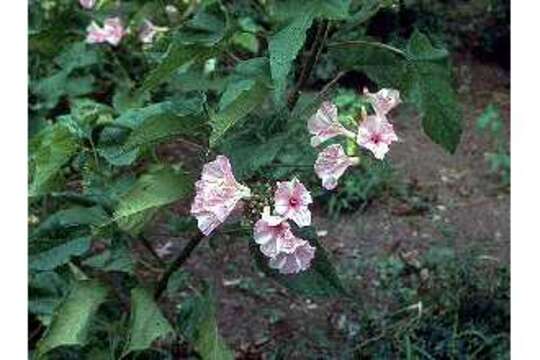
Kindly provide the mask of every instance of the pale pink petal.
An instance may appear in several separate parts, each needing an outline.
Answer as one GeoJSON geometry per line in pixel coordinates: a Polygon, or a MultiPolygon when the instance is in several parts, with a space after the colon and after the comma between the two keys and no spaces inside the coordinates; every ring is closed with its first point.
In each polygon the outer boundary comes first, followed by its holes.
{"type": "Polygon", "coordinates": [[[311,214],[307,206],[312,203],[312,199],[310,193],[298,179],[295,178],[291,181],[285,182],[278,182],[274,197],[274,207],[277,214],[294,221],[299,227],[311,225],[311,214]]]}
{"type": "Polygon", "coordinates": [[[370,93],[364,88],[364,92],[368,99],[372,105],[375,111],[379,116],[383,116],[388,114],[391,110],[401,103],[400,94],[398,90],[392,89],[387,89],[385,88],[380,90],[376,93],[370,93]]]}
{"type": "Polygon", "coordinates": [[[355,137],[353,133],[345,128],[338,120],[338,115],[337,108],[332,102],[325,101],[313,116],[308,121],[308,131],[313,135],[311,139],[311,145],[314,147],[329,139],[339,135],[343,135],[351,138],[355,137]]]}
{"type": "Polygon", "coordinates": [[[338,180],[344,173],[347,169],[350,166],[358,164],[359,159],[354,157],[350,157],[346,155],[341,145],[337,144],[329,146],[319,154],[314,166],[315,171],[318,177],[322,179],[322,184],[325,189],[332,190],[337,186],[338,180]]]}
{"type": "Polygon", "coordinates": [[[121,20],[117,16],[113,18],[109,18],[105,20],[103,29],[106,34],[105,40],[110,44],[114,46],[118,45],[126,33],[123,26],[121,20]]]}
{"type": "Polygon", "coordinates": [[[79,0],[80,5],[84,8],[87,9],[91,9],[95,6],[96,2],[96,0],[79,0]]]}
{"type": "Polygon", "coordinates": [[[267,206],[263,212],[261,219],[256,222],[254,228],[254,239],[256,243],[260,245],[260,249],[262,253],[269,257],[273,257],[286,245],[282,245],[282,239],[286,239],[291,236],[294,236],[291,231],[289,225],[284,218],[278,216],[270,215],[270,210],[267,206]]]}
{"type": "Polygon", "coordinates": [[[296,243],[295,250],[291,253],[280,252],[274,257],[269,260],[269,267],[276,269],[283,274],[294,274],[308,269],[310,266],[315,254],[315,247],[311,246],[307,241],[297,238],[295,238],[296,243]]]}
{"type": "Polygon", "coordinates": [[[100,43],[104,42],[106,38],[106,34],[104,30],[101,28],[99,26],[96,22],[92,22],[87,28],[87,33],[86,42],[90,44],[99,43],[100,43]]]}
{"type": "Polygon", "coordinates": [[[395,133],[392,126],[385,117],[383,117],[376,115],[370,115],[360,124],[358,132],[357,143],[361,146],[371,151],[377,159],[383,159],[385,155],[389,150],[389,145],[393,142],[399,140],[395,133]]]}
{"type": "Polygon", "coordinates": [[[250,190],[245,186],[238,183],[233,175],[229,160],[224,156],[220,155],[213,161],[204,165],[202,172],[201,179],[195,183],[196,194],[191,209],[190,213],[197,218],[200,230],[207,236],[219,225],[223,223],[240,204],[240,200],[250,196],[250,190]]]}

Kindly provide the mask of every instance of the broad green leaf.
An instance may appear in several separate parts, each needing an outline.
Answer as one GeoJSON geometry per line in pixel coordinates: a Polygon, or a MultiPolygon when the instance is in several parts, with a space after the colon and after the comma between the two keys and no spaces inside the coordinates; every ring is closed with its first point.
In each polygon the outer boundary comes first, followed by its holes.
{"type": "Polygon", "coordinates": [[[202,360],[230,360],[234,359],[234,355],[220,336],[218,330],[216,316],[215,300],[208,288],[201,295],[191,298],[179,305],[180,313],[178,321],[178,325],[182,334],[193,344],[195,349],[200,356],[202,360]]]}
{"type": "Polygon", "coordinates": [[[191,45],[186,45],[188,46],[173,43],[158,66],[146,77],[138,91],[139,95],[154,88],[171,77],[179,68],[188,64],[201,63],[214,56],[217,52],[214,48],[198,47],[191,45]]]}
{"type": "Polygon", "coordinates": [[[450,153],[454,153],[459,143],[462,131],[462,125],[461,112],[456,95],[452,86],[451,69],[448,62],[446,50],[437,49],[432,46],[428,38],[419,32],[414,32],[410,40],[408,48],[409,54],[413,59],[409,67],[413,69],[413,82],[409,95],[412,101],[416,104],[423,116],[422,121],[424,132],[436,143],[442,146],[450,153]]]}
{"type": "Polygon", "coordinates": [[[216,14],[212,14],[203,10],[196,13],[194,17],[185,23],[180,31],[175,35],[175,39],[183,44],[199,44],[207,46],[213,46],[223,39],[226,29],[226,21],[216,14]]]}
{"type": "Polygon", "coordinates": [[[174,333],[174,329],[163,315],[153,298],[152,293],[146,289],[140,288],[136,288],[131,291],[131,315],[130,322],[129,339],[125,348],[123,356],[135,351],[139,351],[149,349],[154,341],[158,339],[174,333]]]}
{"type": "Polygon", "coordinates": [[[49,326],[55,309],[65,296],[65,295],[69,290],[69,283],[54,271],[42,271],[38,272],[29,272],[28,295],[28,311],[37,316],[42,323],[46,326],[49,326]]]}
{"type": "Polygon", "coordinates": [[[79,149],[79,144],[68,128],[60,124],[56,124],[42,130],[32,141],[30,147],[30,175],[32,180],[30,185],[29,196],[37,196],[46,193],[49,189],[50,182],[58,175],[61,169],[79,149]]]}
{"type": "Polygon", "coordinates": [[[233,84],[227,89],[224,95],[225,99],[221,102],[227,105],[217,113],[211,116],[210,123],[212,130],[209,142],[211,147],[215,147],[230,129],[241,122],[249,114],[264,102],[269,91],[265,84],[259,81],[250,81],[248,80],[239,84],[233,84]]]}
{"type": "Polygon", "coordinates": [[[351,0],[312,0],[308,1],[296,0],[289,0],[285,1],[281,1],[271,2],[269,5],[274,19],[280,22],[287,22],[287,21],[301,16],[307,12],[313,12],[314,16],[315,17],[332,20],[344,20],[348,18],[351,0]]]}
{"type": "Polygon", "coordinates": [[[50,236],[62,231],[67,231],[84,227],[96,227],[108,222],[109,217],[105,211],[100,206],[88,207],[81,207],[77,206],[59,211],[51,215],[32,232],[31,237],[33,239],[41,237],[50,236]]]}
{"type": "Polygon", "coordinates": [[[200,117],[190,116],[179,117],[171,115],[161,115],[149,119],[132,131],[126,142],[122,147],[123,152],[128,152],[133,150],[142,146],[150,146],[171,140],[181,135],[194,135],[197,130],[201,129],[204,124],[200,117]]]}
{"type": "Polygon", "coordinates": [[[162,167],[154,169],[140,177],[133,186],[121,199],[114,213],[114,221],[125,231],[135,234],[141,231],[144,226],[156,213],[161,208],[165,206],[188,196],[192,191],[193,186],[190,178],[186,174],[179,170],[178,171],[170,167],[162,167]]]}
{"type": "Polygon", "coordinates": [[[276,136],[264,142],[260,142],[255,139],[248,140],[244,139],[228,141],[222,148],[223,152],[229,156],[233,166],[236,178],[240,180],[247,179],[257,171],[272,162],[283,147],[289,137],[285,134],[276,136]]]}
{"type": "Polygon", "coordinates": [[[29,256],[29,266],[31,270],[38,270],[42,271],[55,269],[57,267],[68,263],[73,256],[79,256],[87,252],[90,246],[91,242],[88,237],[81,237],[62,243],[47,250],[29,256]]]}
{"type": "Polygon", "coordinates": [[[42,339],[38,344],[35,353],[37,359],[43,358],[45,354],[54,349],[61,346],[82,346],[86,344],[88,336],[88,331],[93,318],[99,307],[105,300],[107,295],[107,291],[105,287],[97,281],[92,280],[74,282],[73,287],[66,299],[56,309],[50,326],[42,339]]]}
{"type": "Polygon", "coordinates": [[[281,106],[285,104],[285,95],[287,83],[287,78],[291,70],[293,62],[297,56],[298,53],[303,46],[306,39],[306,31],[310,28],[315,16],[315,11],[307,9],[302,14],[295,18],[288,24],[269,39],[269,48],[270,64],[272,79],[274,83],[274,97],[276,105],[281,106]]]}
{"type": "Polygon", "coordinates": [[[295,235],[305,240],[309,241],[312,246],[316,247],[315,257],[312,261],[311,266],[308,270],[292,275],[280,274],[277,270],[271,269],[268,265],[268,258],[261,253],[257,245],[253,240],[250,240],[250,249],[258,268],[271,278],[287,288],[301,295],[312,297],[323,297],[343,295],[347,294],[335,270],[328,257],[327,253],[318,240],[315,230],[311,227],[305,227],[296,230],[295,235]]]}

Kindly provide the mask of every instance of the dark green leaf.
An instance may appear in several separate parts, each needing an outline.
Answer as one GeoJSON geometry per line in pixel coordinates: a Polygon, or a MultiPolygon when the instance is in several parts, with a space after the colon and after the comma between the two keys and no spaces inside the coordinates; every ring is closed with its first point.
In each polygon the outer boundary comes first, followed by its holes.
{"type": "Polygon", "coordinates": [[[86,343],[88,336],[88,331],[93,318],[101,303],[105,301],[107,294],[106,288],[98,282],[93,280],[85,280],[76,282],[66,299],[60,304],[53,317],[51,325],[40,342],[38,344],[35,352],[36,359],[40,359],[48,352],[60,346],[73,346],[77,345],[81,346],[86,343]]]}
{"type": "Polygon", "coordinates": [[[38,270],[42,271],[47,270],[51,270],[64,264],[68,263],[73,256],[79,256],[87,252],[91,243],[89,237],[81,237],[63,243],[50,249],[29,256],[29,266],[31,270],[38,270]]]}
{"type": "Polygon", "coordinates": [[[133,186],[121,199],[114,213],[114,219],[123,230],[135,234],[142,230],[144,226],[155,214],[159,209],[165,206],[188,196],[192,191],[193,186],[190,178],[180,170],[175,170],[170,167],[160,167],[149,172],[141,176],[133,186]]]}
{"type": "Polygon", "coordinates": [[[124,351],[124,356],[134,351],[139,351],[149,349],[154,341],[158,339],[174,333],[174,330],[162,313],[152,296],[152,293],[146,289],[140,288],[136,288],[131,291],[131,314],[129,335],[129,339],[124,351]]]}
{"type": "Polygon", "coordinates": [[[203,360],[230,360],[234,359],[234,355],[220,336],[217,327],[216,317],[215,300],[209,290],[205,290],[203,294],[199,296],[191,298],[181,304],[180,308],[181,312],[179,317],[178,324],[182,333],[188,340],[194,344],[195,349],[203,360]]]}

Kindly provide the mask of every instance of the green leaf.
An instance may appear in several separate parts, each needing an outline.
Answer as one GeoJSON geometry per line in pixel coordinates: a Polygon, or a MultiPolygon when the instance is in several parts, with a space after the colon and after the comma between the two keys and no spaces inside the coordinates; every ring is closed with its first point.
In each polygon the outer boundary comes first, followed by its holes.
{"type": "Polygon", "coordinates": [[[181,171],[177,171],[170,167],[159,167],[141,176],[132,187],[121,199],[114,213],[114,219],[122,230],[135,234],[141,231],[146,224],[156,213],[160,208],[186,197],[191,194],[193,186],[191,180],[186,174],[181,171]]]}
{"type": "Polygon", "coordinates": [[[436,143],[442,146],[450,153],[454,153],[460,140],[462,128],[461,110],[452,85],[451,68],[447,60],[447,52],[433,47],[427,37],[419,32],[415,32],[410,39],[408,48],[410,56],[414,59],[409,66],[413,71],[413,84],[410,90],[409,96],[423,114],[422,125],[425,133],[436,143]]]}
{"type": "Polygon", "coordinates": [[[287,82],[287,78],[291,70],[293,62],[301,48],[302,48],[306,39],[306,32],[310,27],[315,17],[315,13],[311,8],[294,18],[291,22],[278,32],[269,38],[269,48],[270,64],[272,79],[274,83],[274,98],[277,105],[281,106],[285,104],[285,94],[287,82]]]}
{"type": "Polygon", "coordinates": [[[214,46],[224,38],[226,30],[226,24],[223,18],[217,14],[215,15],[205,11],[199,11],[195,16],[184,24],[181,30],[176,34],[175,39],[184,44],[202,44],[206,46],[214,46]]]}
{"type": "Polygon", "coordinates": [[[61,346],[81,346],[85,345],[87,341],[89,328],[93,318],[101,304],[105,301],[107,294],[106,288],[101,284],[94,280],[76,282],[66,299],[58,306],[53,317],[51,325],[47,330],[44,337],[39,342],[35,353],[37,359],[42,358],[45,354],[54,349],[61,346]]]}
{"type": "Polygon", "coordinates": [[[137,93],[141,94],[154,88],[171,77],[179,68],[188,64],[201,63],[214,56],[217,52],[215,48],[198,47],[191,45],[187,46],[173,43],[158,66],[145,78],[137,93]]]}
{"type": "Polygon", "coordinates": [[[77,229],[84,227],[92,226],[96,227],[108,222],[109,218],[106,212],[99,206],[95,206],[93,207],[74,207],[62,210],[59,211],[51,215],[42,223],[41,223],[31,235],[32,240],[33,239],[41,237],[50,236],[58,232],[63,231],[77,229]]]}
{"type": "Polygon", "coordinates": [[[134,273],[134,262],[131,256],[131,252],[129,248],[123,244],[118,244],[117,242],[113,242],[112,246],[101,253],[95,255],[84,260],[82,264],[107,272],[124,272],[130,274],[134,273]]]}
{"type": "Polygon", "coordinates": [[[82,237],[62,243],[50,249],[29,256],[29,266],[31,270],[39,270],[41,271],[54,269],[69,262],[73,256],[79,256],[87,252],[90,247],[91,242],[88,237],[82,237]]]}
{"type": "Polygon", "coordinates": [[[174,333],[174,330],[168,321],[163,315],[153,298],[151,292],[146,289],[140,288],[136,288],[131,291],[131,312],[129,338],[123,354],[123,357],[132,352],[144,350],[150,348],[153,342],[158,339],[174,333]]]}
{"type": "Polygon", "coordinates": [[[249,114],[264,102],[269,91],[263,82],[259,81],[247,80],[240,83],[234,83],[228,87],[223,96],[220,105],[226,106],[217,113],[211,116],[210,123],[212,130],[209,142],[211,147],[215,147],[229,130],[236,125],[237,125],[249,114]]]}
{"type": "Polygon", "coordinates": [[[318,240],[315,229],[311,227],[305,227],[296,230],[295,235],[309,242],[312,246],[316,247],[315,257],[312,262],[311,266],[308,270],[292,275],[280,274],[277,270],[273,269],[268,266],[268,258],[261,253],[257,245],[254,241],[250,240],[249,244],[251,253],[259,269],[272,279],[289,289],[299,294],[310,297],[323,297],[345,295],[347,294],[333,266],[330,261],[327,253],[318,240]]]}
{"type": "Polygon", "coordinates": [[[275,158],[286,142],[289,137],[285,134],[276,136],[264,142],[257,141],[257,139],[243,139],[228,141],[222,148],[223,152],[229,156],[233,166],[236,178],[240,180],[247,179],[264,166],[269,165],[275,158]]]}
{"type": "Polygon", "coordinates": [[[216,311],[214,303],[214,299],[210,291],[207,288],[201,295],[189,299],[180,305],[180,312],[178,324],[183,335],[193,344],[195,349],[203,360],[230,360],[234,359],[234,355],[220,336],[218,331],[216,319],[216,311]]]}
{"type": "Polygon", "coordinates": [[[37,196],[46,193],[49,189],[50,182],[56,177],[61,169],[79,149],[79,144],[77,140],[67,128],[59,123],[42,130],[32,141],[30,147],[30,176],[32,180],[30,185],[29,196],[37,196]]]}

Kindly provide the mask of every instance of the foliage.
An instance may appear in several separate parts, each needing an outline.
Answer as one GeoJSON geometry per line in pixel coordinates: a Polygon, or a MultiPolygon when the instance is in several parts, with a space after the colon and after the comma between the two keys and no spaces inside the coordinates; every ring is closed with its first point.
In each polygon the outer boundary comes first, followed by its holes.
{"type": "MultiPolygon", "coordinates": [[[[365,34],[371,19],[379,10],[393,7],[393,1],[354,1],[348,0],[223,2],[212,0],[175,3],[175,12],[161,1],[99,1],[92,10],[84,10],[76,0],[29,1],[30,82],[29,87],[29,224],[29,311],[46,330],[32,353],[35,358],[60,356],[102,358],[130,357],[141,352],[165,358],[181,358],[169,341],[173,334],[182,337],[202,359],[232,359],[235,355],[219,336],[212,290],[206,290],[172,309],[149,289],[166,286],[174,266],[180,266],[183,254],[169,264],[159,258],[145,236],[166,213],[174,217],[191,202],[194,183],[203,165],[221,153],[231,159],[236,179],[254,186],[294,176],[309,179],[316,153],[310,146],[305,123],[323,101],[331,98],[339,73],[330,73],[322,92],[303,91],[317,86],[310,75],[319,62],[337,63],[336,71],[361,71],[380,87],[394,87],[422,114],[423,131],[436,143],[453,153],[459,142],[461,123],[446,51],[420,31],[389,45],[365,34]],[[118,15],[129,31],[118,46],[85,43],[87,25],[118,15]],[[142,45],[136,35],[146,18],[159,26],[153,43],[142,45]],[[138,253],[140,245],[153,256],[151,265],[138,253]],[[140,268],[152,268],[151,276],[140,268]]],[[[289,277],[269,269],[253,251],[254,260],[266,275],[299,295],[349,298],[350,294],[312,228],[294,230],[318,250],[311,269],[289,277]]],[[[351,207],[350,203],[366,201],[380,191],[383,175],[370,175],[375,167],[367,166],[335,197],[340,205],[330,206],[337,211],[351,207]]],[[[349,92],[349,100],[333,97],[346,115],[356,116],[362,107],[349,92]]],[[[192,238],[186,249],[197,239],[191,222],[176,221],[179,239],[192,238]]],[[[242,219],[240,237],[251,219],[242,219]]]]}
{"type": "Polygon", "coordinates": [[[495,174],[499,174],[501,182],[503,186],[510,186],[510,161],[509,146],[506,140],[506,132],[503,119],[497,106],[490,104],[478,118],[476,124],[477,131],[484,133],[489,138],[492,143],[493,151],[486,153],[486,158],[490,165],[490,171],[495,174]]]}

